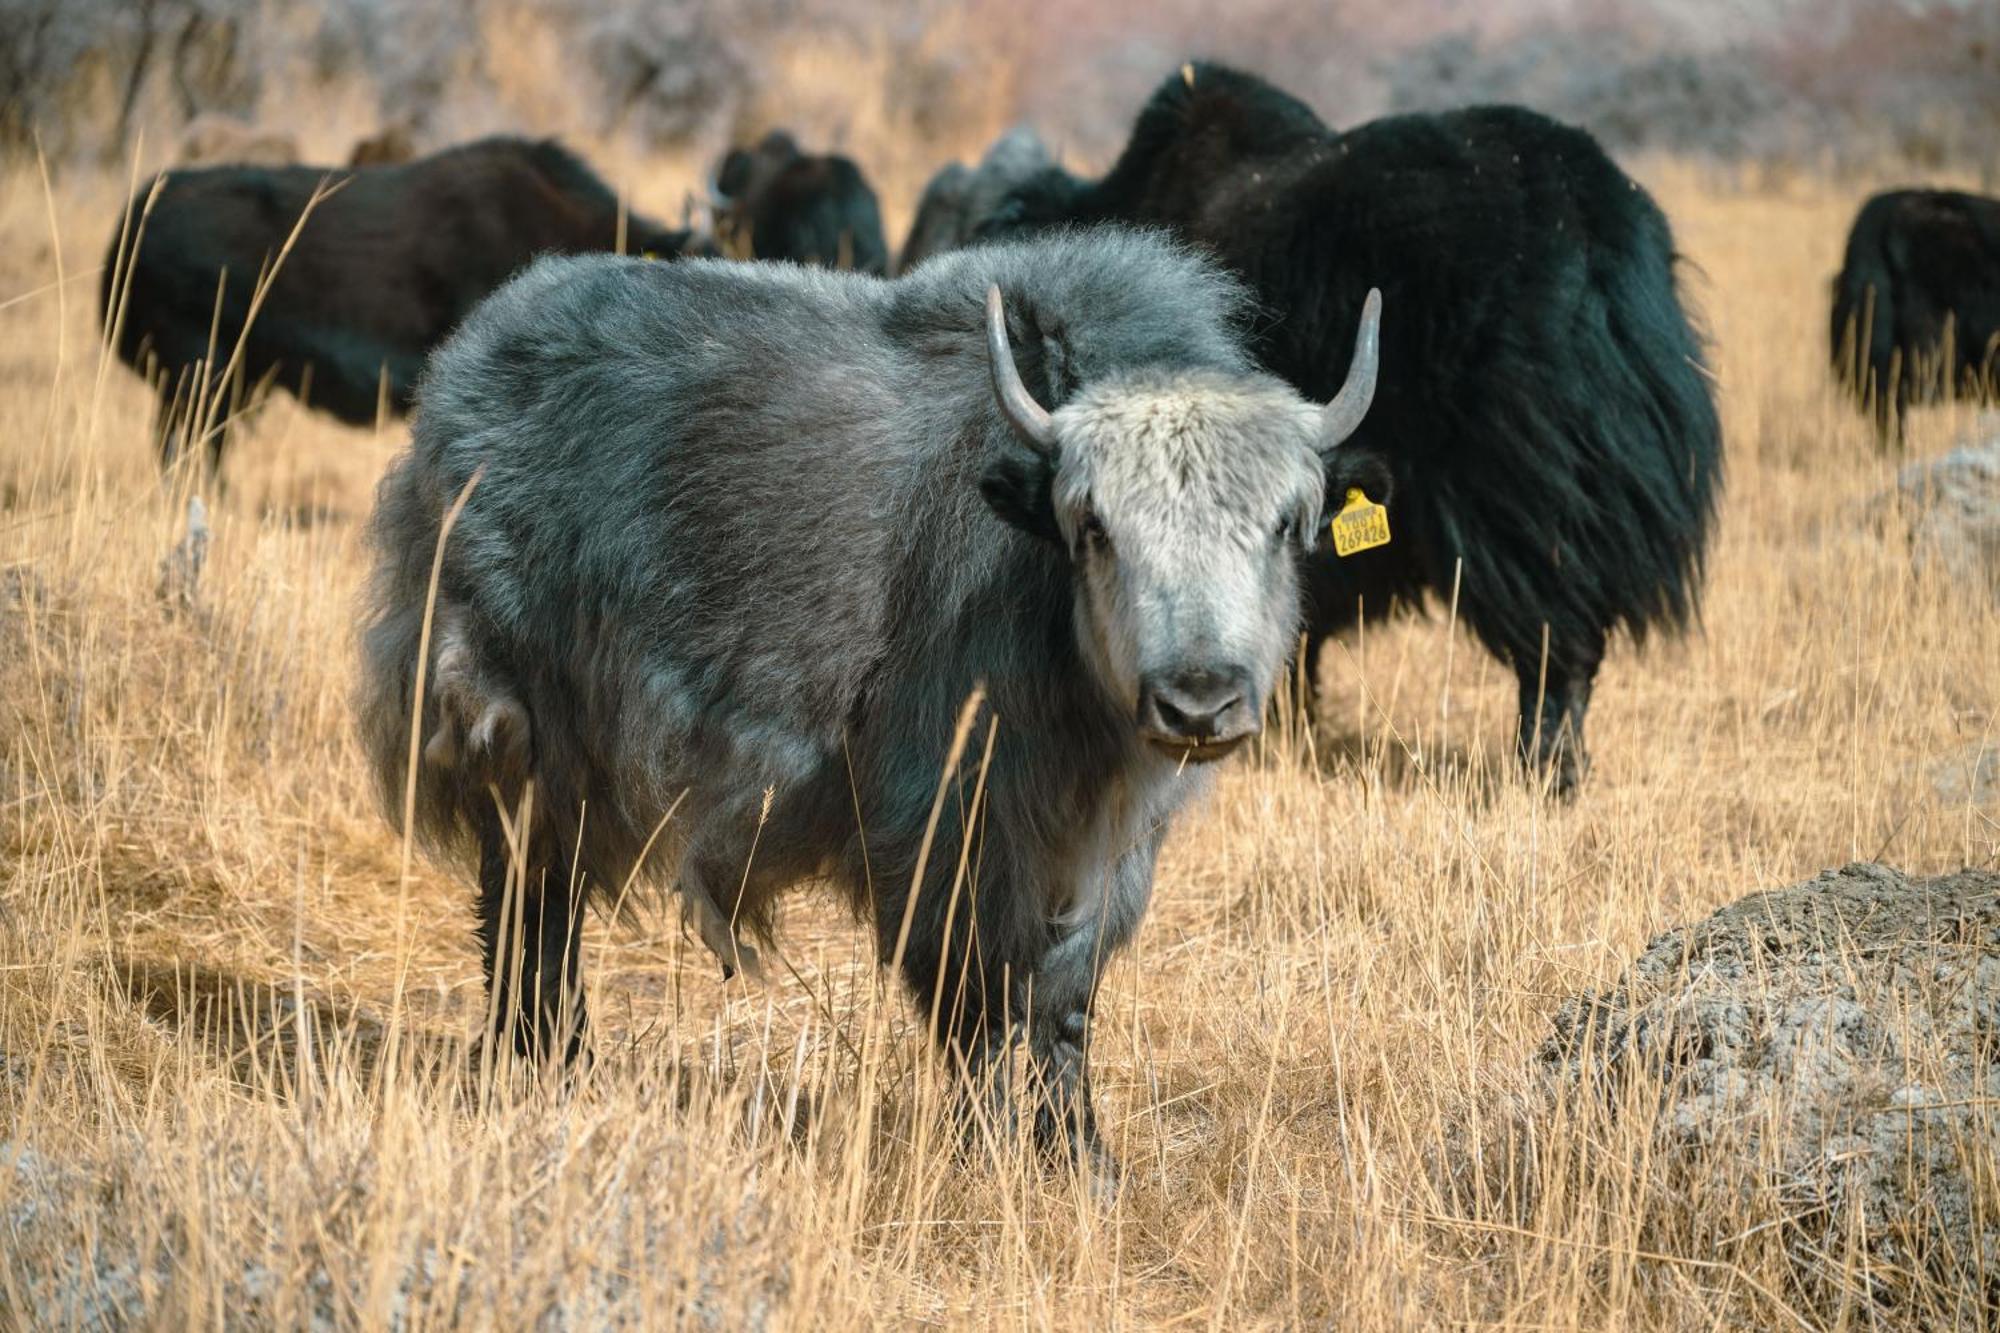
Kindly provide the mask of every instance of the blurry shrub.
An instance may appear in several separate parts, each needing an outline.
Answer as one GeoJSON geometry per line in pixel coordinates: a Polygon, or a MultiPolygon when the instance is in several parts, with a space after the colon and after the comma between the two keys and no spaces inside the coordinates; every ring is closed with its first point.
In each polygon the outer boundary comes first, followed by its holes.
{"type": "Polygon", "coordinates": [[[1469,30],[1449,32],[1390,51],[1373,62],[1390,112],[1429,110],[1487,102],[1517,102],[1590,129],[1617,150],[1667,150],[1730,159],[1806,159],[1848,166],[1890,158],[1933,169],[1958,161],[1979,163],[2000,131],[2000,6],[1889,8],[1833,5],[1759,32],[1746,29],[1739,45],[1693,47],[1684,36],[1643,36],[1643,16],[1613,9],[1608,20],[1585,26],[1531,25],[1505,37],[1482,37],[1469,30]]]}
{"type": "Polygon", "coordinates": [[[604,130],[630,128],[651,144],[683,144],[693,142],[718,125],[729,125],[750,84],[749,60],[716,20],[715,7],[698,0],[667,0],[638,6],[606,0],[574,6],[595,96],[601,108],[604,130]]]}
{"type": "Polygon", "coordinates": [[[1364,0],[1243,0],[1218,24],[1212,0],[1035,0],[671,0],[202,0],[0,0],[0,150],[25,148],[36,131],[55,157],[87,149],[122,157],[137,127],[168,133],[204,111],[297,123],[314,84],[372,97],[378,122],[405,126],[432,143],[494,129],[559,134],[626,133],[650,145],[714,148],[786,121],[825,143],[865,135],[873,153],[927,158],[965,150],[1025,114],[1071,156],[1100,164],[1118,150],[1137,104],[1185,58],[1216,58],[1265,73],[1343,125],[1380,113],[1490,101],[1521,102],[1595,130],[1614,148],[1820,163],[1902,160],[1928,167],[1993,166],[1991,145],[2000,134],[2000,4],[1944,0],[1834,0],[1733,11],[1726,34],[1689,12],[1639,0],[1596,0],[1560,25],[1554,0],[1505,0],[1468,12],[1462,32],[1417,7],[1388,13],[1364,0]]]}

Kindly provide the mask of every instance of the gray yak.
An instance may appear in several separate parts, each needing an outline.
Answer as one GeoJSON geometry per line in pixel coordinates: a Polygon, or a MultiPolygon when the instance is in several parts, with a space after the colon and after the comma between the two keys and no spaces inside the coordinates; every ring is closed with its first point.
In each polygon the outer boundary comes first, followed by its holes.
{"type": "Polygon", "coordinates": [[[1366,307],[1343,388],[1322,408],[1253,364],[1241,341],[1248,303],[1237,282],[1169,240],[1099,231],[943,255],[896,282],[790,266],[545,258],[476,310],[436,356],[422,385],[411,447],[383,480],[371,532],[376,561],[358,704],[364,740],[387,805],[400,818],[416,721],[415,832],[437,851],[478,860],[479,930],[497,1023],[492,1038],[535,1060],[580,1053],[579,904],[648,877],[669,885],[725,969],[753,966],[779,891],[808,878],[836,884],[902,974],[966,1081],[1003,1107],[1012,1050],[1023,1036],[1039,1083],[1038,1140],[1105,1166],[1087,1088],[1087,1031],[1102,964],[1132,933],[1150,898],[1156,854],[1174,816],[1205,783],[1205,767],[1255,735],[1299,623],[1298,567],[1329,491],[1366,483],[1342,448],[1373,395],[1379,305],[1366,307]],[[981,687],[987,712],[957,767],[943,772],[963,703],[981,687]],[[432,566],[444,517],[466,495],[443,545],[419,719],[417,693],[432,566]]]}
{"type": "Polygon", "coordinates": [[[1055,159],[1031,126],[1017,125],[994,142],[973,168],[954,161],[940,169],[926,185],[896,265],[896,273],[908,273],[930,255],[964,247],[974,242],[980,225],[996,214],[1015,188],[1058,166],[1055,159]]]}

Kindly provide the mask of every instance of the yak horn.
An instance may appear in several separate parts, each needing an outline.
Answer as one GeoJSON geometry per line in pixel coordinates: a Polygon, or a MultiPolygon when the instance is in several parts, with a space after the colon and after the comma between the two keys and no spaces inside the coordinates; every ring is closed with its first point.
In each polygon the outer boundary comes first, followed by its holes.
{"type": "Polygon", "coordinates": [[[1327,451],[1339,446],[1358,428],[1370,407],[1376,386],[1379,355],[1379,325],[1382,301],[1379,289],[1371,288],[1364,303],[1353,355],[1344,384],[1334,399],[1325,406],[1322,412],[1320,450],[1327,451]]]}
{"type": "Polygon", "coordinates": [[[1012,354],[1000,288],[995,284],[989,287],[986,304],[989,366],[994,394],[1002,413],[1016,433],[1038,453],[1047,456],[1055,446],[1051,414],[1032,397],[1022,380],[1012,354]]]}

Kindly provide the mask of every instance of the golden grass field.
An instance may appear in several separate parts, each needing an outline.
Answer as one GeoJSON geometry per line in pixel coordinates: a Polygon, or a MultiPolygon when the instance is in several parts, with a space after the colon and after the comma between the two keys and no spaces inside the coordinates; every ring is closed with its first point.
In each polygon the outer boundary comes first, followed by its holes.
{"type": "MultiPolygon", "coordinates": [[[[374,808],[347,712],[370,488],[405,430],[348,431],[278,399],[235,447],[195,608],[172,612],[156,591],[184,506],[161,487],[147,441],[149,395],[99,348],[94,275],[128,183],[120,170],[41,173],[32,159],[0,174],[0,1309],[13,1324],[483,1327],[964,1325],[1007,1327],[1872,1327],[1865,1297],[1807,1308],[1763,1228],[1782,1201],[1738,1197],[1739,1218],[1694,1217],[1701,1186],[1661,1167],[1644,1124],[1577,1104],[1532,1164],[1504,1163],[1508,1106],[1561,998],[1609,979],[1653,935],[1739,897],[1860,858],[1931,873],[2000,859],[2000,811],[1941,794],[1939,774],[2000,742],[2000,620],[1985,593],[1914,573],[1897,515],[1866,508],[1896,471],[1831,388],[1823,361],[1826,284],[1864,183],[1730,178],[1671,161],[1633,164],[1673,217],[1715,345],[1730,471],[1700,634],[1609,658],[1591,717],[1595,771],[1574,806],[1544,803],[1508,775],[1512,678],[1441,618],[1376,627],[1330,654],[1313,752],[1239,758],[1168,844],[1150,919],[1108,978],[1093,1048],[1100,1099],[1126,1179],[1109,1207],[1023,1153],[997,1161],[956,1149],[917,1013],[875,968],[866,935],[809,892],[794,900],[768,984],[724,983],[666,909],[627,926],[592,920],[587,963],[599,1061],[573,1096],[513,1085],[482,1105],[466,1046],[484,1009],[465,878],[416,859],[374,808]],[[1468,1166],[1534,1176],[1513,1203],[1452,1186],[1468,1166]]],[[[910,151],[878,164],[859,140],[898,239],[930,160],[910,151]]],[[[612,173],[660,213],[694,180],[686,163],[633,161],[612,173]]],[[[1938,408],[1915,418],[1911,452],[1942,451],[1970,413],[1938,408]]],[[[1853,1255],[1825,1256],[1835,1289],[1853,1255]]]]}

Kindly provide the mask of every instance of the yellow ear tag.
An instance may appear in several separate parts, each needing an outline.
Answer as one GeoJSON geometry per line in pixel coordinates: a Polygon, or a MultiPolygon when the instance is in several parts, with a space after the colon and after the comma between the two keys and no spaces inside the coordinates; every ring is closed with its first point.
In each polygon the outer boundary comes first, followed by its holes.
{"type": "Polygon", "coordinates": [[[1347,491],[1344,507],[1330,520],[1330,531],[1338,556],[1343,557],[1388,544],[1391,538],[1385,507],[1370,500],[1360,488],[1351,488],[1347,491]]]}

